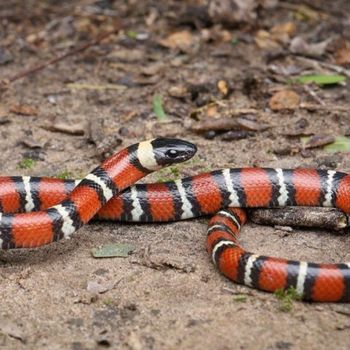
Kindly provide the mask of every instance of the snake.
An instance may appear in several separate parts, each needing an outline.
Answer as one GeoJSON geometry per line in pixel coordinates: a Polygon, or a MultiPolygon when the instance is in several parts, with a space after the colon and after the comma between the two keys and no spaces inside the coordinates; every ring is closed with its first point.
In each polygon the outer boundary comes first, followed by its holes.
{"type": "Polygon", "coordinates": [[[126,148],[108,159],[81,180],[60,179],[44,177],[14,176],[0,177],[0,248],[5,249],[38,247],[70,236],[91,219],[151,223],[176,221],[208,215],[214,215],[209,222],[207,233],[207,250],[218,270],[230,280],[260,290],[272,292],[294,288],[301,300],[319,302],[350,302],[350,263],[324,264],[264,256],[248,252],[239,244],[238,237],[241,228],[248,218],[243,208],[275,208],[291,206],[335,207],[350,214],[350,175],[339,171],[302,168],[291,169],[271,168],[237,168],[216,170],[172,181],[157,183],[133,184],[140,179],[159,168],[189,160],[196,152],[196,146],[184,140],[159,138],[148,141],[144,141],[126,148]]]}

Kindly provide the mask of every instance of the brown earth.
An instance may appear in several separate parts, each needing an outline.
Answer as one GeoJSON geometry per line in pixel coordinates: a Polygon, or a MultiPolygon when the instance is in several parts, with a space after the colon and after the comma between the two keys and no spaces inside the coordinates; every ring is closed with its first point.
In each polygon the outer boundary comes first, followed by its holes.
{"type": "MultiPolygon", "coordinates": [[[[3,85],[0,93],[1,175],[54,176],[68,174],[77,177],[84,175],[109,153],[142,139],[159,136],[180,137],[195,142],[199,149],[195,159],[179,167],[181,176],[219,168],[249,166],[293,167],[302,166],[350,170],[350,161],[347,153],[330,154],[319,148],[299,152],[300,134],[346,135],[349,131],[349,91],[346,84],[325,88],[289,84],[291,74],[309,73],[333,73],[337,67],[347,74],[346,63],[339,61],[339,54],[346,62],[346,43],[350,38],[349,2],[345,1],[276,2],[271,9],[260,3],[256,20],[224,27],[206,16],[201,1],[45,1],[10,1],[0,4],[0,79],[8,79],[22,71],[86,43],[116,25],[122,25],[122,30],[91,47],[33,74],[3,85]],[[189,124],[200,125],[218,116],[232,116],[234,109],[255,109],[245,118],[257,124],[267,123],[270,127],[264,131],[254,131],[241,140],[223,141],[221,134],[210,140],[189,130],[189,124]],[[307,59],[302,55],[292,54],[289,45],[292,36],[302,36],[311,44],[333,39],[321,55],[307,59]],[[269,107],[270,96],[287,89],[296,92],[297,98],[290,102],[292,107],[273,112],[269,107]],[[297,32],[283,38],[270,37],[274,25],[294,22],[297,32]],[[152,112],[152,97],[161,93],[167,120],[161,123],[152,112]],[[78,135],[52,131],[52,126],[58,123],[69,129],[77,129],[78,135]],[[223,79],[232,91],[227,95],[224,89],[216,84],[223,79]],[[168,35],[178,33],[177,43],[168,35]],[[297,145],[292,149],[280,152],[291,144],[297,145]]],[[[281,303],[275,296],[233,284],[218,273],[210,262],[204,247],[207,218],[157,225],[94,223],[83,228],[71,239],[37,249],[0,252],[0,349],[11,349],[236,349],[348,349],[350,345],[350,306],[342,304],[315,304],[294,302],[290,311],[281,311],[281,303]],[[108,243],[132,243],[136,249],[128,258],[94,259],[90,250],[108,243]],[[96,296],[87,290],[87,285],[97,281],[106,291],[96,296]]],[[[243,230],[242,245],[258,253],[311,261],[334,262],[350,260],[350,237],[317,230],[294,229],[291,233],[249,223],[243,230]]],[[[147,182],[171,177],[170,171],[148,177],[147,182]]]]}

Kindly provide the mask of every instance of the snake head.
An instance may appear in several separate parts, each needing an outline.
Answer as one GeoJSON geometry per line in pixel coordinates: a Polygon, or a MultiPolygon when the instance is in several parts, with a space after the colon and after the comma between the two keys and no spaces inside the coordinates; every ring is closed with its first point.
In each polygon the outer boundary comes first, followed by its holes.
{"type": "Polygon", "coordinates": [[[182,140],[178,139],[162,138],[157,138],[151,142],[152,144],[156,160],[159,165],[164,166],[183,162],[193,157],[197,150],[197,147],[193,144],[189,142],[182,140]]]}
{"type": "Polygon", "coordinates": [[[193,144],[184,140],[167,138],[157,138],[150,141],[141,142],[138,147],[138,157],[141,164],[147,169],[152,171],[174,164],[183,162],[193,157],[197,150],[197,147],[193,144]]]}

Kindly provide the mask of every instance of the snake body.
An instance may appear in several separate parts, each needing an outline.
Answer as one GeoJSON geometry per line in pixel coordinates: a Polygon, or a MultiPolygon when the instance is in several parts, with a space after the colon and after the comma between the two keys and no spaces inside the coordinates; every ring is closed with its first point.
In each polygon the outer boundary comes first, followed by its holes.
{"type": "Polygon", "coordinates": [[[91,219],[103,205],[126,188],[151,172],[172,164],[184,161],[192,157],[196,151],[196,147],[191,143],[180,140],[159,138],[130,146],[109,158],[91,172],[66,196],[58,204],[42,195],[40,186],[35,189],[31,188],[31,180],[23,177],[20,182],[15,178],[5,178],[1,186],[17,190],[10,196],[4,195],[1,201],[2,211],[0,218],[0,248],[5,249],[37,247],[64,238],[68,238],[91,219]],[[36,208],[34,203],[41,200],[40,210],[26,213],[12,213],[17,205],[19,210],[24,209],[28,212],[36,208]],[[44,202],[48,208],[43,207],[44,202]]]}
{"type": "MultiPolygon", "coordinates": [[[[157,141],[131,146],[105,162],[81,181],[31,177],[0,177],[0,206],[3,213],[0,222],[0,245],[3,249],[38,246],[70,235],[92,218],[137,222],[167,222],[218,213],[209,221],[207,249],[218,269],[231,280],[262,290],[271,291],[293,287],[304,300],[319,301],[350,301],[350,264],[317,264],[255,255],[244,250],[237,241],[237,235],[246,218],[243,210],[234,208],[305,206],[336,207],[350,214],[350,175],[330,170],[253,168],[224,169],[164,183],[130,185],[148,173],[160,167],[188,159],[195,153],[195,146],[179,140],[185,155],[176,159],[154,162],[154,151],[157,147],[157,141]]],[[[166,141],[159,141],[163,148],[166,141]]],[[[176,143],[173,139],[172,146],[176,143]]]]}

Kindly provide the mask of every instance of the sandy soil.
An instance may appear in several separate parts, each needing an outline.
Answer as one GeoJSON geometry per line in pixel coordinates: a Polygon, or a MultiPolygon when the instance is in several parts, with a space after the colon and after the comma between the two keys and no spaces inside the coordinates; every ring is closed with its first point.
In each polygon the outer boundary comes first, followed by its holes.
{"type": "MultiPolygon", "coordinates": [[[[344,1],[315,1],[313,10],[329,16],[307,21],[295,18],[293,8],[298,2],[272,9],[261,9],[257,21],[234,29],[218,27],[220,35],[225,31],[239,39],[236,45],[221,39],[203,40],[203,28],[214,30],[199,19],[188,23],[187,16],[178,16],[190,2],[146,1],[136,7],[135,2],[103,1],[111,12],[95,13],[88,6],[93,1],[28,1],[26,6],[20,1],[11,0],[1,5],[0,60],[6,53],[9,61],[0,65],[0,78],[7,78],[90,40],[116,23],[113,10],[124,19],[123,31],[88,49],[23,79],[16,81],[0,91],[1,175],[55,176],[67,171],[77,178],[84,175],[109,153],[142,139],[158,136],[180,137],[195,142],[199,150],[194,160],[178,168],[182,176],[212,169],[247,166],[310,167],[331,167],[345,171],[350,171],[350,160],[346,153],[330,155],[318,147],[307,154],[277,155],[275,149],[300,141],[299,137],[290,139],[286,133],[297,129],[301,119],[306,120],[306,131],[315,134],[323,132],[336,136],[349,133],[348,86],[340,86],[327,89],[311,87],[323,105],[301,86],[292,86],[304,103],[311,103],[320,107],[313,111],[301,108],[273,113],[268,104],[270,97],[279,89],[288,87],[285,76],[272,72],[273,67],[304,67],[306,63],[287,53],[270,60],[267,51],[256,46],[254,39],[257,30],[262,28],[268,31],[276,24],[295,21],[299,35],[313,35],[315,43],[332,36],[350,40],[348,3],[344,1]],[[233,108],[253,108],[257,110],[256,123],[269,123],[270,128],[243,139],[226,142],[217,137],[210,141],[188,130],[191,112],[216,100],[222,101],[216,112],[226,114],[233,108]],[[158,41],[179,30],[186,30],[196,37],[183,51],[161,47],[158,41]],[[159,123],[152,110],[152,96],[162,93],[167,122],[159,123]],[[85,135],[72,135],[47,129],[58,123],[82,129],[85,135]],[[229,97],[221,98],[215,83],[223,78],[233,89],[229,97]],[[174,85],[192,90],[179,99],[168,93],[174,85]],[[18,114],[18,105],[36,108],[29,116],[18,114]],[[146,39],[135,38],[135,33],[147,33],[146,39]],[[97,88],[113,83],[114,89],[97,88]],[[28,159],[36,160],[28,166],[28,159]]],[[[159,225],[93,223],[83,228],[71,239],[33,250],[0,252],[0,349],[222,349],[348,349],[350,342],[350,305],[295,303],[289,312],[282,312],[280,302],[275,296],[233,284],[215,271],[204,248],[207,218],[159,225]],[[128,258],[94,259],[91,254],[92,249],[108,243],[132,243],[136,249],[128,258]],[[90,282],[97,282],[107,290],[94,296],[86,289],[90,282]]],[[[290,233],[249,223],[243,230],[242,242],[249,250],[271,255],[311,261],[334,262],[350,260],[350,237],[321,231],[295,229],[290,233]]],[[[333,63],[330,52],[315,61],[333,63]]],[[[146,181],[159,180],[159,175],[153,174],[146,181]]],[[[210,117],[204,114],[198,124],[210,117]]]]}

